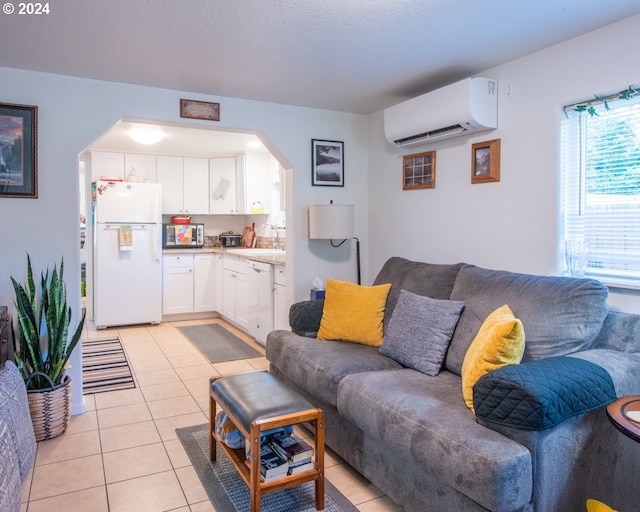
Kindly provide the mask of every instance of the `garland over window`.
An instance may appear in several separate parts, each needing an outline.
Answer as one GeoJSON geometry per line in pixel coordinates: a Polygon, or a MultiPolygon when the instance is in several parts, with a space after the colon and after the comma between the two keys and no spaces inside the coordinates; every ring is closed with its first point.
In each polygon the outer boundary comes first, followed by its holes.
{"type": "Polygon", "coordinates": [[[597,116],[599,115],[596,108],[597,105],[603,105],[604,109],[607,111],[611,110],[609,104],[610,101],[619,100],[629,100],[635,97],[640,91],[640,87],[631,85],[627,88],[616,93],[605,95],[599,95],[595,94],[593,99],[565,106],[564,111],[568,117],[568,111],[574,111],[580,113],[585,112],[592,116],[597,116]]]}

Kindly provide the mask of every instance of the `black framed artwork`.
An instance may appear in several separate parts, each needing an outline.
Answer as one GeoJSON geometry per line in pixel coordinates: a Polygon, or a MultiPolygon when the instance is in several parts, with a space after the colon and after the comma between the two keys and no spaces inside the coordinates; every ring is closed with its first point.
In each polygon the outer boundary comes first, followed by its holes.
{"type": "Polygon", "coordinates": [[[37,106],[18,105],[0,103],[0,197],[31,198],[38,198],[37,173],[37,106]]]}
{"type": "Polygon", "coordinates": [[[312,139],[312,186],[336,186],[340,187],[344,186],[344,143],[341,141],[335,141],[312,139]]]}

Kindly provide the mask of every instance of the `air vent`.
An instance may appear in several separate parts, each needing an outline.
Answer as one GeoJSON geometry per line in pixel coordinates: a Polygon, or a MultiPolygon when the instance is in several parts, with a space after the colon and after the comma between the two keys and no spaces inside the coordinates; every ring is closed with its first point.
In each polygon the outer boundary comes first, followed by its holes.
{"type": "Polygon", "coordinates": [[[434,140],[441,137],[462,133],[466,128],[459,124],[455,124],[447,127],[430,131],[393,141],[396,145],[400,146],[418,142],[419,141],[434,140]]]}

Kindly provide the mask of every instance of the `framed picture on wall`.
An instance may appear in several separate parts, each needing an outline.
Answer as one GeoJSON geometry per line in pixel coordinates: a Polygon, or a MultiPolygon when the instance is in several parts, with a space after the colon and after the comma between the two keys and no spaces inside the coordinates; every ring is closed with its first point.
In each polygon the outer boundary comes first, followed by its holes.
{"type": "Polygon", "coordinates": [[[417,153],[403,156],[403,190],[409,190],[435,188],[436,166],[436,151],[417,153]]]}
{"type": "Polygon", "coordinates": [[[198,119],[212,121],[220,121],[220,104],[215,102],[210,102],[184,99],[180,99],[180,116],[183,118],[198,119]]]}
{"type": "Polygon", "coordinates": [[[500,139],[493,140],[472,144],[472,163],[471,184],[494,182],[500,182],[500,139]]]}
{"type": "Polygon", "coordinates": [[[344,186],[344,143],[341,141],[335,141],[312,139],[312,186],[336,186],[340,187],[344,186]]]}
{"type": "Polygon", "coordinates": [[[0,197],[31,198],[38,198],[37,175],[37,106],[18,105],[0,103],[0,197]]]}

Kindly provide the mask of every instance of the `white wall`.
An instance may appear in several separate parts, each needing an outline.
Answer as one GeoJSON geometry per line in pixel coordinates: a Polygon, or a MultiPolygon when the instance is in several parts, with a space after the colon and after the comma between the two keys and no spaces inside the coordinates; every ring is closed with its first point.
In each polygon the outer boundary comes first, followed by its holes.
{"type": "MultiPolygon", "coordinates": [[[[13,292],[9,277],[14,276],[20,281],[25,279],[26,252],[30,254],[36,272],[64,256],[70,305],[77,320],[80,309],[78,156],[95,139],[123,117],[177,123],[211,125],[203,121],[184,120],[179,117],[179,98],[187,98],[221,102],[221,127],[263,131],[268,138],[271,150],[291,166],[292,185],[289,189],[287,266],[295,271],[295,282],[291,279],[289,289],[293,300],[307,297],[313,276],[320,275],[355,280],[355,260],[332,261],[321,256],[327,253],[332,259],[335,253],[332,249],[308,245],[306,217],[308,205],[333,200],[357,204],[357,232],[366,233],[367,170],[366,165],[366,116],[237,99],[198,95],[191,93],[0,68],[1,102],[38,106],[38,165],[39,199],[0,198],[0,217],[3,221],[3,232],[0,244],[0,303],[13,307],[13,292]],[[345,141],[345,187],[341,189],[311,186],[311,138],[345,141]]],[[[81,366],[79,351],[73,355],[71,376],[80,390],[81,366]]],[[[74,392],[72,408],[74,414],[83,410],[82,393],[74,392]]]]}
{"type": "MultiPolygon", "coordinates": [[[[402,191],[402,155],[419,152],[426,148],[396,149],[385,143],[381,111],[369,117],[369,127],[369,281],[389,256],[398,255],[417,260],[438,263],[466,262],[485,267],[540,274],[558,274],[562,269],[562,255],[557,251],[558,225],[558,136],[562,105],[588,98],[594,94],[619,91],[639,81],[637,60],[626,50],[640,45],[640,15],[479,74],[499,80],[499,129],[469,138],[442,142],[428,149],[436,149],[436,189],[402,191]],[[470,183],[471,143],[501,138],[501,182],[474,185],[470,183]],[[506,85],[511,85],[512,97],[506,98],[506,85]]],[[[640,296],[637,292],[611,289],[609,303],[612,308],[640,314],[640,296]]]]}

